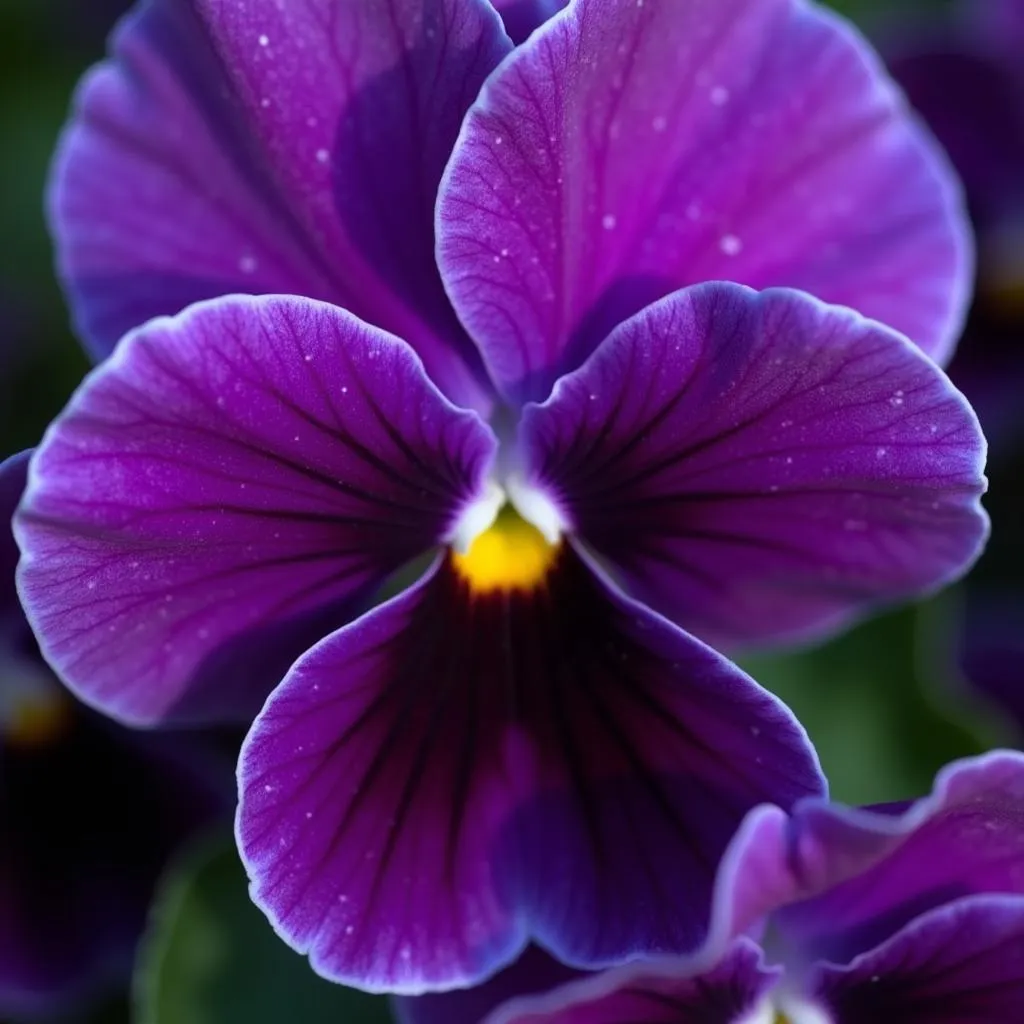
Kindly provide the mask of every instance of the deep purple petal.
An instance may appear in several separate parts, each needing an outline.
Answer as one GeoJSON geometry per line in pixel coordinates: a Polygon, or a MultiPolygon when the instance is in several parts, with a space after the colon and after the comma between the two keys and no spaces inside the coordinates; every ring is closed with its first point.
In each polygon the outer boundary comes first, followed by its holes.
{"type": "Polygon", "coordinates": [[[583,976],[580,971],[568,967],[536,946],[531,944],[514,963],[475,987],[412,997],[396,997],[391,1002],[398,1024],[479,1024],[492,1010],[520,996],[543,994],[583,976]]]}
{"type": "MultiPolygon", "coordinates": [[[[739,1024],[754,1020],[753,1015],[781,972],[765,968],[761,949],[751,942],[741,939],[712,968],[698,962],[660,965],[647,963],[612,971],[569,985],[546,996],[520,999],[489,1016],[484,1024],[660,1024],[739,1024]]],[[[468,1020],[451,1024],[470,1024],[468,1020]]]]}
{"type": "Polygon", "coordinates": [[[720,856],[747,809],[767,799],[788,806],[824,785],[802,731],[780,704],[727,661],[602,582],[570,548],[563,549],[542,590],[473,594],[448,560],[414,588],[327,639],[300,660],[259,716],[243,751],[238,836],[257,900],[281,934],[328,978],[408,994],[475,982],[514,959],[530,937],[569,964],[600,967],[634,953],[691,951],[706,937],[712,883],[720,856]]]}
{"type": "Polygon", "coordinates": [[[538,27],[567,5],[568,0],[490,0],[500,14],[507,33],[514,43],[520,44],[538,27]]]}
{"type": "Polygon", "coordinates": [[[963,900],[935,910],[914,921],[882,946],[863,955],[847,967],[821,967],[813,985],[818,996],[834,1015],[836,1024],[1016,1024],[1024,1014],[1024,901],[1021,897],[985,896],[963,900]]]}
{"type": "Polygon", "coordinates": [[[353,615],[353,605],[400,565],[440,541],[481,483],[494,449],[493,437],[474,413],[457,410],[425,379],[420,362],[406,345],[332,306],[293,297],[234,298],[197,305],[173,320],[157,320],[126,339],[113,359],[93,373],[49,432],[32,462],[29,487],[19,518],[21,593],[46,657],[82,698],[124,721],[252,716],[296,656],[353,615]]]}
{"type": "Polygon", "coordinates": [[[988,529],[982,508],[984,443],[975,416],[941,371],[903,338],[853,313],[784,289],[760,293],[732,284],[707,284],[673,294],[621,325],[581,369],[560,380],[547,404],[525,409],[521,439],[530,483],[548,494],[581,538],[616,567],[640,598],[710,642],[755,643],[818,634],[877,604],[932,589],[963,573],[978,554],[988,529]]]}
{"type": "Polygon", "coordinates": [[[544,399],[557,376],[576,367],[617,323],[680,286],[712,280],[799,288],[894,326],[939,360],[948,356],[961,327],[970,279],[969,244],[957,187],[938,149],[909,116],[870,51],[846,24],[814,5],[784,0],[701,0],[639,3],[634,0],[581,0],[545,25],[495,72],[471,110],[439,192],[438,249],[442,274],[461,320],[480,344],[492,375],[504,393],[513,400],[544,399]]]}
{"type": "Polygon", "coordinates": [[[798,810],[794,818],[791,855],[797,884],[792,895],[821,893],[778,912],[774,922],[789,941],[815,956],[843,961],[882,942],[920,914],[962,896],[990,893],[1024,894],[1024,754],[998,752],[951,765],[939,774],[932,794],[898,815],[813,804],[798,810]]]}
{"type": "Polygon", "coordinates": [[[174,313],[193,301],[229,293],[290,293],[329,300],[410,341],[446,393],[469,404],[486,402],[479,357],[455,320],[433,261],[433,212],[437,185],[462,121],[484,78],[509,48],[496,15],[484,0],[362,0],[358,3],[200,0],[197,4],[152,0],[124,22],[114,37],[113,58],[86,77],[56,162],[49,204],[63,272],[81,329],[98,357],[106,354],[123,333],[157,314],[174,313]]]}

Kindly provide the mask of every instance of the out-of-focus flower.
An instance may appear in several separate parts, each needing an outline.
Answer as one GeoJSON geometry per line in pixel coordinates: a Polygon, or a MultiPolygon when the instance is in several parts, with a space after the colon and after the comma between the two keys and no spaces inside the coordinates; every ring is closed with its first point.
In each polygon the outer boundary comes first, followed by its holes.
{"type": "Polygon", "coordinates": [[[963,180],[979,243],[977,299],[952,374],[977,406],[987,433],[1002,449],[1024,441],[1024,415],[1019,397],[1024,389],[1024,0],[965,0],[943,17],[931,11],[918,22],[906,22],[889,42],[891,68],[911,100],[946,147],[963,180]]]}
{"type": "Polygon", "coordinates": [[[787,806],[823,787],[812,750],[786,709],[683,628],[728,645],[820,636],[873,606],[942,585],[972,562],[984,537],[982,441],[972,413],[930,358],[949,355],[964,307],[967,257],[954,184],[860,40],[833,16],[791,0],[578,0],[515,50],[483,0],[311,0],[305,4],[152,1],[121,26],[113,60],[87,78],[59,156],[50,203],[63,272],[83,333],[99,356],[144,319],[213,298],[133,331],[82,388],[40,446],[19,518],[22,595],[48,658],[82,698],[131,723],[252,715],[278,681],[243,750],[238,835],[257,899],[282,935],[326,975],[370,988],[416,991],[478,981],[535,939],[570,963],[602,965],[634,953],[691,949],[703,940],[716,862],[746,810],[765,799],[787,806]],[[373,594],[409,560],[433,550],[435,562],[409,589],[357,619],[373,594]],[[222,297],[228,291],[292,293],[270,297],[222,297]]]}
{"type": "MultiPolygon", "coordinates": [[[[13,589],[17,550],[8,528],[0,541],[0,1015],[52,1011],[106,983],[125,980],[135,944],[142,929],[156,881],[172,854],[184,841],[229,813],[230,772],[217,768],[208,751],[184,737],[135,734],[79,706],[57,681],[39,656],[13,589]]],[[[8,521],[23,489],[27,458],[19,455],[0,465],[0,507],[8,521]]]]}
{"type": "MultiPolygon", "coordinates": [[[[970,1022],[1013,1024],[1021,1019],[1024,994],[1024,757],[996,753],[950,766],[939,775],[933,795],[910,806],[854,810],[816,800],[802,804],[789,816],[776,808],[757,808],[747,819],[722,862],[716,893],[714,934],[710,945],[693,959],[638,964],[581,979],[540,995],[520,996],[481,1016],[470,992],[399,1001],[400,1018],[411,1024],[619,1024],[773,1024],[930,1024],[970,1022]]],[[[540,953],[508,973],[505,994],[514,983],[527,992],[545,988],[549,969],[540,953]]]]}

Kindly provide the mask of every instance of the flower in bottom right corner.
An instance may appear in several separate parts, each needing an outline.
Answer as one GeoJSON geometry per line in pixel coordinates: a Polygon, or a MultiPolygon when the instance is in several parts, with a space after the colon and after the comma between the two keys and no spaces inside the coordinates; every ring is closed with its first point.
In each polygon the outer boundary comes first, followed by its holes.
{"type": "MultiPolygon", "coordinates": [[[[545,994],[510,999],[486,1016],[486,1024],[788,1024],[1017,1024],[1024,1019],[1024,756],[999,751],[950,765],[939,774],[931,795],[913,803],[856,809],[811,799],[788,814],[767,805],[750,812],[719,868],[712,939],[697,958],[640,962],[576,980],[545,994]]],[[[445,997],[449,1020],[459,1020],[457,993],[445,997]]],[[[407,1021],[427,1018],[407,1006],[401,1008],[407,1021]]],[[[521,992],[531,988],[528,972],[520,970],[521,992]]]]}

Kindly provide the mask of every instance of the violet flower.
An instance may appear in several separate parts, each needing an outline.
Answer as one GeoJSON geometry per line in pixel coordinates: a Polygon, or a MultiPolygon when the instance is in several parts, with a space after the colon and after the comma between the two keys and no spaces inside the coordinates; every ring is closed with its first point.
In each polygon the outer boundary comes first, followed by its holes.
{"type": "MultiPolygon", "coordinates": [[[[855,810],[816,800],[800,804],[789,817],[776,807],[757,808],[747,819],[723,860],[716,893],[715,932],[709,947],[691,959],[636,964],[572,982],[550,992],[516,998],[481,1016],[470,1002],[473,992],[400,1001],[400,1019],[414,1024],[620,1024],[879,1024],[1017,1024],[1024,1000],[1024,756],[998,752],[950,766],[939,775],[933,795],[910,806],[855,810]],[[765,935],[760,945],[747,935],[742,932],[765,935]]],[[[541,957],[508,973],[526,990],[547,982],[541,957]]]]}
{"type": "Polygon", "coordinates": [[[940,586],[970,565],[984,539],[982,441],[973,414],[930,358],[948,356],[960,324],[969,268],[955,185],[862,42],[833,16],[792,0],[578,0],[514,49],[484,0],[312,0],[302,3],[153,0],[119,29],[114,59],[87,78],[59,157],[51,203],[63,271],[81,328],[98,356],[137,326],[81,388],[37,452],[18,522],[21,594],[48,659],[82,699],[131,724],[253,716],[273,688],[242,752],[238,836],[257,900],[283,936],[326,976],[370,988],[414,992],[476,982],[536,941],[570,964],[604,965],[636,953],[690,950],[704,940],[716,863],[746,811],[767,799],[784,807],[824,789],[813,750],[785,707],[684,629],[731,646],[817,637],[874,607],[940,586]],[[396,597],[361,614],[399,569],[428,552],[432,565],[396,597]],[[230,290],[289,294],[223,298],[230,290]]]}
{"type": "MultiPolygon", "coordinates": [[[[53,1013],[109,984],[124,984],[130,972],[135,944],[145,923],[156,882],[172,856],[188,840],[227,816],[230,805],[230,771],[198,741],[180,736],[146,737],[125,729],[81,707],[63,689],[39,657],[13,590],[16,548],[8,529],[0,540],[0,784],[0,1014],[4,1017],[53,1013]]],[[[0,465],[0,505],[9,520],[24,485],[27,458],[19,455],[0,465]]]]}

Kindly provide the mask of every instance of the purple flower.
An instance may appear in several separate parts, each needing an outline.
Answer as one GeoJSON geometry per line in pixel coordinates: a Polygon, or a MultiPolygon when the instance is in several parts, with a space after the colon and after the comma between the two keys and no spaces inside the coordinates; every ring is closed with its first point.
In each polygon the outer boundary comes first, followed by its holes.
{"type": "MultiPolygon", "coordinates": [[[[371,988],[413,992],[475,982],[536,941],[571,964],[604,965],[635,953],[691,950],[704,940],[716,863],[746,811],[767,799],[784,807],[824,789],[814,754],[786,709],[688,631],[732,646],[818,636],[883,603],[935,588],[965,570],[984,541],[982,442],[974,416],[931,359],[951,351],[965,299],[965,237],[950,176],[859,40],[835,18],[791,0],[577,1],[514,49],[483,0],[154,2],[123,24],[112,61],[88,77],[59,157],[51,203],[63,271],[81,327],[98,356],[133,329],[76,395],[37,453],[18,520],[21,594],[48,659],[81,697],[127,723],[252,717],[268,697],[242,752],[238,836],[256,901],[323,975],[371,988]]],[[[551,4],[512,5],[539,18],[551,4]]]]}
{"type": "MultiPolygon", "coordinates": [[[[714,934],[708,947],[690,959],[642,963],[584,978],[540,995],[522,996],[481,1014],[473,992],[400,1001],[400,1018],[412,1024],[618,1024],[773,1024],[926,1024],[980,1022],[1006,1024],[1020,1020],[1024,992],[1024,757],[998,752],[950,766],[939,775],[933,795],[909,806],[853,810],[818,800],[803,802],[789,815],[769,806],[750,813],[722,862],[716,893],[714,934]],[[751,936],[765,935],[760,946],[751,936]]],[[[492,986],[494,996],[547,987],[551,969],[536,952],[492,986]]]]}
{"type": "MultiPolygon", "coordinates": [[[[178,736],[142,737],[81,708],[58,684],[39,656],[14,594],[15,545],[9,531],[0,540],[0,785],[0,1012],[4,1017],[55,1011],[106,983],[125,982],[158,878],[173,853],[188,839],[227,815],[230,802],[229,772],[222,770],[219,782],[211,752],[192,739],[178,736]]],[[[27,459],[20,455],[0,465],[0,505],[9,520],[23,488],[27,459]]]]}

